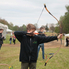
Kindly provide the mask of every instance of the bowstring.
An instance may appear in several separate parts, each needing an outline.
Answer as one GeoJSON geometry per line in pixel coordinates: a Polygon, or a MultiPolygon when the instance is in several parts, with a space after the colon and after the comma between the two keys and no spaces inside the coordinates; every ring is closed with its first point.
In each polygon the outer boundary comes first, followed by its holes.
{"type": "Polygon", "coordinates": [[[37,23],[38,23],[41,16],[44,10],[44,6],[39,17],[37,21],[37,23]]]}

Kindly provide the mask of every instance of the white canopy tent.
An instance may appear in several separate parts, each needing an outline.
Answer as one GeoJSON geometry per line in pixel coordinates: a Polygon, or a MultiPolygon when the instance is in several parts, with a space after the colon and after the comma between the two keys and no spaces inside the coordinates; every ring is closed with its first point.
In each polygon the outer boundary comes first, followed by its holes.
{"type": "Polygon", "coordinates": [[[3,29],[3,31],[2,35],[6,38],[6,33],[8,26],[1,23],[0,24],[0,29],[3,29]]]}
{"type": "Polygon", "coordinates": [[[12,30],[8,29],[7,28],[7,32],[12,32],[12,30]]]}
{"type": "Polygon", "coordinates": [[[6,39],[6,33],[10,33],[12,36],[12,30],[8,29],[8,26],[1,23],[0,24],[0,29],[3,29],[4,30],[2,34],[6,39]]]}
{"type": "Polygon", "coordinates": [[[12,30],[8,29],[7,28],[7,33],[11,33],[12,36],[12,30]]]}
{"type": "Polygon", "coordinates": [[[69,37],[69,34],[65,34],[64,41],[64,46],[66,46],[66,37],[69,37]]]}

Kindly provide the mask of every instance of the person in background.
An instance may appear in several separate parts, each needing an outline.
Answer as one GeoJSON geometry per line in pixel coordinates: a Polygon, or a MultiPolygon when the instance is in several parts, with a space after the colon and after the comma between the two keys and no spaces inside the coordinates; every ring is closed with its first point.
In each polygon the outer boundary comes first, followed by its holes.
{"type": "MultiPolygon", "coordinates": [[[[38,59],[38,56],[40,48],[42,49],[42,57],[44,60],[44,43],[38,45],[38,50],[37,57],[38,59]]],[[[43,31],[46,29],[43,27],[41,27],[39,33],[38,31],[39,34],[37,35],[44,36],[46,35],[42,33],[44,32],[43,31]]]]}
{"type": "Polygon", "coordinates": [[[3,30],[4,29],[0,29],[0,49],[1,49],[3,42],[4,37],[2,36],[3,30]]]}
{"type": "Polygon", "coordinates": [[[25,31],[15,31],[14,34],[20,43],[20,59],[21,65],[21,69],[36,69],[37,55],[37,50],[38,52],[37,48],[38,50],[38,45],[42,43],[50,42],[51,41],[59,39],[57,38],[62,38],[62,34],[61,34],[58,36],[50,36],[52,37],[40,36],[38,34],[38,36],[34,34],[34,33],[36,29],[34,25],[32,24],[28,24],[27,27],[27,32],[25,31]]]}
{"type": "Polygon", "coordinates": [[[13,36],[13,41],[14,45],[16,41],[16,38],[14,34],[13,36]]]}
{"type": "Polygon", "coordinates": [[[12,40],[12,36],[11,35],[9,40],[11,45],[12,40]]]}
{"type": "Polygon", "coordinates": [[[66,37],[66,46],[68,46],[68,37],[66,37]]]}

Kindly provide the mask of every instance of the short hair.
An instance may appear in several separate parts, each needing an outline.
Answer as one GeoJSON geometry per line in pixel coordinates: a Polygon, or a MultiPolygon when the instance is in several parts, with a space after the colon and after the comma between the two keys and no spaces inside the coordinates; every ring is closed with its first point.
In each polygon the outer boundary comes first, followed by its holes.
{"type": "Polygon", "coordinates": [[[45,29],[45,27],[40,27],[40,30],[45,29]]]}
{"type": "Polygon", "coordinates": [[[36,30],[36,27],[32,24],[29,23],[27,26],[27,30],[29,30],[29,31],[33,29],[36,30]]]}

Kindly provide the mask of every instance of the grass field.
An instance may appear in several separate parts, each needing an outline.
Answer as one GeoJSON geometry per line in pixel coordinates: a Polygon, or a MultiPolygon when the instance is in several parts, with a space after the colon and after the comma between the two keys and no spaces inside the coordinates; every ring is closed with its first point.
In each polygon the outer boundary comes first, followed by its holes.
{"type": "MultiPolygon", "coordinates": [[[[55,53],[56,52],[58,48],[45,48],[45,58],[47,53],[47,59],[43,60],[42,57],[42,53],[40,49],[39,56],[37,62],[37,68],[35,69],[69,69],[69,47],[65,48],[67,47],[62,47],[64,48],[61,48],[59,52],[51,59],[48,61],[47,66],[44,66],[45,62],[51,55],[48,54],[51,53],[55,53]]],[[[21,63],[19,61],[19,57],[20,47],[18,46],[10,45],[12,46],[8,45],[10,46],[3,46],[1,50],[0,51],[0,64],[7,64],[10,66],[0,65],[0,69],[10,69],[7,67],[12,66],[13,66],[13,69],[20,69],[21,65],[21,63]]]]}
{"type": "MultiPolygon", "coordinates": [[[[35,69],[69,69],[69,63],[68,65],[69,61],[69,47],[65,48],[67,47],[62,47],[64,48],[61,48],[59,52],[51,59],[49,61],[47,64],[47,66],[44,66],[45,62],[51,55],[48,54],[51,53],[55,53],[56,52],[58,48],[45,48],[45,58],[47,53],[47,59],[43,60],[42,57],[42,53],[40,49],[39,56],[37,62],[37,68],[35,69]]],[[[16,45],[13,44],[13,41],[11,45],[9,44],[9,40],[10,36],[8,33],[5,41],[4,39],[4,44],[8,44],[5,46],[3,45],[1,50],[0,51],[0,69],[9,69],[9,66],[13,66],[13,69],[20,69],[21,67],[21,63],[19,61],[19,56],[20,50],[19,43],[16,39],[16,45]],[[6,64],[8,65],[3,65],[6,64]]],[[[47,35],[51,35],[51,33],[46,33],[47,35]]]]}

